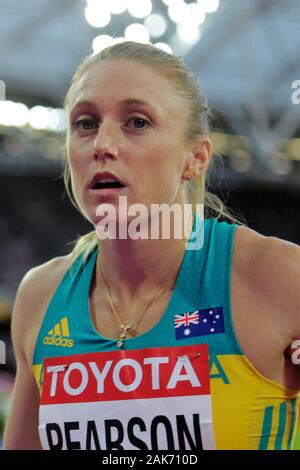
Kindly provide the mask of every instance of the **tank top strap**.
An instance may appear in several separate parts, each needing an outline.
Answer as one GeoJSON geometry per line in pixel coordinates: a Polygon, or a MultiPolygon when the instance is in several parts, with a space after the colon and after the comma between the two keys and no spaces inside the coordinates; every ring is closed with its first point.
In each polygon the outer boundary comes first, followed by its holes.
{"type": "Polygon", "coordinates": [[[64,275],[49,303],[40,328],[34,352],[33,360],[33,364],[37,364],[42,362],[44,357],[53,355],[74,354],[76,343],[75,339],[83,329],[84,331],[89,320],[85,317],[88,303],[89,290],[98,252],[97,247],[89,256],[85,263],[82,255],[78,257],[64,275]]]}

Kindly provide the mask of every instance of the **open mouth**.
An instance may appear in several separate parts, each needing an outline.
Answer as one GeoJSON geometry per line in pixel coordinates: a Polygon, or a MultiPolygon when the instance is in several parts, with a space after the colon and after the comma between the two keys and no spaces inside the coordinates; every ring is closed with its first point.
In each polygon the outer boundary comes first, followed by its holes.
{"type": "Polygon", "coordinates": [[[104,195],[106,190],[107,191],[109,195],[109,191],[118,191],[122,190],[126,186],[120,178],[112,173],[105,171],[107,172],[99,172],[95,174],[90,183],[89,188],[90,189],[94,191],[99,191],[100,193],[102,190],[104,195]]]}
{"type": "Polygon", "coordinates": [[[125,186],[121,183],[117,181],[113,181],[115,182],[96,182],[93,187],[93,189],[97,190],[106,189],[115,189],[124,188],[125,186]]]}

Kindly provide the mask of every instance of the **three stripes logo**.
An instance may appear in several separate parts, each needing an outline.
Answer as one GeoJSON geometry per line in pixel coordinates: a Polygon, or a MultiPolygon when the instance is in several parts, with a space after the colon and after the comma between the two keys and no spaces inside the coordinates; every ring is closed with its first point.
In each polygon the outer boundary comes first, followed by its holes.
{"type": "Polygon", "coordinates": [[[49,345],[65,347],[72,348],[74,344],[74,340],[70,339],[70,335],[67,317],[63,317],[59,322],[54,325],[54,328],[48,331],[48,336],[43,337],[43,345],[49,345]]]}

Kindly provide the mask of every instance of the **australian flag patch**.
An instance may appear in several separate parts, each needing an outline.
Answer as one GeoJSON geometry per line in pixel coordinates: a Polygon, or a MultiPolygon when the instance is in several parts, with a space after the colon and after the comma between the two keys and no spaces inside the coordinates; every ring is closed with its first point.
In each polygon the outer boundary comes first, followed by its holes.
{"type": "Polygon", "coordinates": [[[174,318],[174,324],[176,340],[199,336],[216,334],[220,333],[224,333],[224,326],[223,307],[217,307],[213,308],[210,308],[188,312],[181,314],[176,314],[174,318]]]}

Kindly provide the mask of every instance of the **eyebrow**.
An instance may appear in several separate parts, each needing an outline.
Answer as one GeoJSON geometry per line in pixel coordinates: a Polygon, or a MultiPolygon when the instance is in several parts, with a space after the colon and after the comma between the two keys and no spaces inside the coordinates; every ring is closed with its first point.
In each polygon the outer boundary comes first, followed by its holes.
{"type": "MultiPolygon", "coordinates": [[[[122,107],[139,106],[145,106],[152,109],[152,106],[148,103],[146,101],[135,98],[128,98],[121,101],[120,104],[122,107]]],[[[75,103],[75,105],[71,107],[70,111],[73,112],[78,108],[88,106],[86,107],[91,107],[93,108],[97,107],[96,103],[92,101],[88,100],[82,100],[75,103]]]]}

